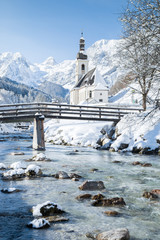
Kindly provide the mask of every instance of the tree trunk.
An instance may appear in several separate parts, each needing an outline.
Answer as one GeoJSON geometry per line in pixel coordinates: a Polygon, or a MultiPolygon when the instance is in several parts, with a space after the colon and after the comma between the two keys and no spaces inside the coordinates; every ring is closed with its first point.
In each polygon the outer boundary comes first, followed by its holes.
{"type": "Polygon", "coordinates": [[[143,106],[144,112],[146,110],[146,106],[147,98],[147,94],[145,94],[147,93],[143,94],[143,106]]]}

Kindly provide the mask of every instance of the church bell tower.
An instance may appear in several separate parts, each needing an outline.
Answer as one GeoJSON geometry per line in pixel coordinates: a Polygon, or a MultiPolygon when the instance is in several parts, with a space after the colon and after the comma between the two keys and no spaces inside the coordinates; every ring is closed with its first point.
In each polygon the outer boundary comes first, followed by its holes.
{"type": "Polygon", "coordinates": [[[79,44],[79,52],[77,54],[76,69],[76,83],[78,82],[80,78],[88,72],[88,57],[85,53],[85,41],[83,37],[83,33],[82,31],[81,36],[79,44]]]}

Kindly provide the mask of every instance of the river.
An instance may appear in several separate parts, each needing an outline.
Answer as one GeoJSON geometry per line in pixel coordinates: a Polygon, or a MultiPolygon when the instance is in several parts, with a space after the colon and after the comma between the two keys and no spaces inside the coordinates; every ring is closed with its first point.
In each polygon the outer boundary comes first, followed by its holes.
{"type": "MultiPolygon", "coordinates": [[[[142,196],[144,191],[160,188],[160,158],[157,156],[144,156],[129,154],[111,153],[107,151],[101,151],[91,148],[52,145],[48,143],[46,147],[45,155],[53,161],[49,162],[38,162],[37,165],[41,166],[43,173],[48,174],[54,174],[61,170],[68,173],[74,172],[84,177],[84,179],[76,181],[65,179],[58,180],[50,177],[31,179],[27,179],[16,181],[8,181],[0,180],[0,188],[16,187],[23,190],[22,192],[7,194],[0,192],[0,239],[5,240],[23,240],[27,239],[32,240],[83,240],[87,239],[86,232],[101,232],[116,228],[128,228],[132,239],[140,240],[156,240],[160,239],[160,232],[159,228],[160,216],[160,201],[147,199],[142,196]],[[67,212],[66,215],[69,219],[69,222],[51,224],[51,228],[40,230],[26,228],[26,224],[33,219],[30,209],[37,204],[42,203],[48,200],[59,204],[67,212]],[[91,201],[87,201],[80,202],[74,198],[83,192],[78,188],[84,180],[101,180],[105,183],[106,190],[102,192],[107,198],[118,197],[123,197],[126,203],[126,207],[95,207],[91,206],[91,201]],[[133,161],[152,163],[152,167],[132,166],[133,161]],[[117,217],[108,216],[103,212],[107,210],[116,210],[121,214],[117,217]],[[94,168],[99,171],[90,171],[94,168]],[[74,152],[76,148],[79,152],[74,152]]],[[[0,162],[4,163],[8,166],[12,163],[18,161],[24,161],[39,153],[30,147],[32,143],[30,135],[18,134],[14,137],[14,139],[12,134],[6,136],[0,135],[0,162]],[[16,151],[24,152],[24,155],[16,156],[10,154],[16,151]]],[[[96,194],[100,192],[95,191],[91,194],[96,194]]]]}

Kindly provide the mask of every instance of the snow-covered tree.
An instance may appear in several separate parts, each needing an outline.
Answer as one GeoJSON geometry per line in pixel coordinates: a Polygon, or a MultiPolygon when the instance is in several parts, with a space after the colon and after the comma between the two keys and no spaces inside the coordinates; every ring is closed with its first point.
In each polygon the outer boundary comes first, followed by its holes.
{"type": "Polygon", "coordinates": [[[141,93],[143,101],[143,106],[145,111],[146,107],[147,96],[151,88],[154,81],[159,81],[160,65],[160,0],[129,0],[128,6],[121,19],[123,23],[124,31],[124,36],[125,40],[122,47],[121,52],[121,58],[123,66],[130,72],[130,76],[134,77],[135,81],[138,82],[138,87],[137,91],[141,93]]]}

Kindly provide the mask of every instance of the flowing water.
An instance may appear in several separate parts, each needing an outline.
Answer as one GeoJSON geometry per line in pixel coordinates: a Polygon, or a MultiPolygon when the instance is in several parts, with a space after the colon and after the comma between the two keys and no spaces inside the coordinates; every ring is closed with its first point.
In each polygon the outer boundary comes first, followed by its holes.
{"type": "MultiPolygon", "coordinates": [[[[153,189],[160,189],[160,157],[156,156],[144,156],[128,154],[112,153],[105,151],[100,151],[90,148],[63,146],[57,146],[50,144],[46,144],[46,148],[45,155],[53,161],[49,162],[41,162],[35,163],[41,167],[44,174],[54,174],[60,170],[68,173],[73,172],[83,176],[83,179],[78,182],[66,179],[58,180],[52,177],[45,177],[33,179],[27,179],[16,181],[8,181],[0,180],[0,188],[15,187],[24,191],[22,192],[7,194],[0,192],[0,239],[5,240],[13,239],[22,240],[28,239],[33,240],[83,240],[87,239],[86,232],[101,232],[116,228],[128,228],[132,239],[140,240],[156,240],[160,239],[160,201],[147,199],[142,196],[144,191],[149,191],[153,189]],[[33,219],[30,209],[37,204],[42,203],[48,200],[59,204],[67,212],[65,216],[69,218],[69,222],[51,224],[50,228],[41,230],[29,229],[25,225],[33,219]],[[93,207],[90,200],[80,202],[74,198],[79,195],[86,192],[82,191],[78,188],[84,180],[100,180],[104,182],[106,190],[102,192],[107,198],[118,197],[123,197],[126,203],[125,207],[93,207]],[[133,166],[132,161],[138,161],[151,163],[152,167],[133,166]],[[108,210],[115,210],[120,213],[119,217],[106,216],[103,212],[108,210]],[[90,170],[94,168],[99,170],[95,172],[90,170]],[[78,148],[78,153],[73,151],[78,148]],[[115,164],[114,161],[120,161],[115,164]]],[[[12,163],[18,161],[24,161],[39,153],[30,147],[32,143],[32,138],[28,135],[18,135],[15,137],[9,135],[7,136],[1,136],[0,140],[6,140],[0,142],[0,162],[4,163],[8,166],[12,163]],[[16,151],[20,151],[25,153],[25,155],[19,156],[14,156],[10,154],[16,151]]],[[[95,194],[99,193],[98,190],[90,193],[95,194]]]]}

